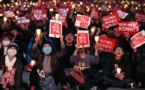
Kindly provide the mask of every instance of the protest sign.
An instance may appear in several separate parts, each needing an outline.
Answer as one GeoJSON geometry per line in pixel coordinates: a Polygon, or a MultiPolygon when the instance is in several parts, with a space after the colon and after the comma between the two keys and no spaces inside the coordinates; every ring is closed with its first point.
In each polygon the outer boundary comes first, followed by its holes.
{"type": "Polygon", "coordinates": [[[50,26],[49,32],[49,36],[52,37],[59,38],[62,33],[62,22],[55,20],[50,20],[50,24],[49,28],[50,26]]]}
{"type": "Polygon", "coordinates": [[[145,42],[145,31],[143,30],[134,35],[131,39],[132,47],[135,48],[136,48],[144,44],[145,42]]]}
{"type": "Polygon", "coordinates": [[[77,42],[80,46],[80,48],[85,47],[90,47],[89,33],[88,31],[84,30],[78,30],[77,35],[77,42]]]}
{"type": "Polygon", "coordinates": [[[132,35],[137,33],[139,30],[139,26],[137,22],[124,21],[120,21],[118,25],[118,27],[117,31],[121,34],[124,34],[122,33],[127,32],[132,35]]]}
{"type": "Polygon", "coordinates": [[[91,18],[89,16],[81,15],[77,14],[75,25],[75,26],[87,29],[90,24],[91,18]]]}
{"type": "Polygon", "coordinates": [[[98,46],[99,44],[98,49],[99,50],[107,52],[113,52],[113,50],[116,44],[116,39],[109,38],[100,36],[99,35],[98,46]]]}

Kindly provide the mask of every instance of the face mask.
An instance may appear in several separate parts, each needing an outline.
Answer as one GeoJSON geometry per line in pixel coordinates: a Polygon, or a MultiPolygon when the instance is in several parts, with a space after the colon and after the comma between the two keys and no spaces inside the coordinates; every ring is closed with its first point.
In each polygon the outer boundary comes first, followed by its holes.
{"type": "Polygon", "coordinates": [[[3,46],[8,46],[10,43],[10,41],[2,41],[3,46]]]}
{"type": "Polygon", "coordinates": [[[8,49],[8,55],[11,56],[11,57],[16,55],[17,53],[18,52],[14,49],[8,49]]]}
{"type": "Polygon", "coordinates": [[[47,55],[51,53],[52,51],[52,47],[50,47],[46,46],[48,47],[43,47],[42,52],[43,50],[44,54],[48,54],[47,55]]]}

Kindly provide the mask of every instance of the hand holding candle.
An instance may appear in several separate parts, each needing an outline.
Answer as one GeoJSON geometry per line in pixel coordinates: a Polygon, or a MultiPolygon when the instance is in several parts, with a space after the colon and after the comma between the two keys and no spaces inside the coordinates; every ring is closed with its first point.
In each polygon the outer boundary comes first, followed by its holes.
{"type": "Polygon", "coordinates": [[[36,62],[37,61],[33,60],[30,62],[31,67],[35,66],[36,62]]]}

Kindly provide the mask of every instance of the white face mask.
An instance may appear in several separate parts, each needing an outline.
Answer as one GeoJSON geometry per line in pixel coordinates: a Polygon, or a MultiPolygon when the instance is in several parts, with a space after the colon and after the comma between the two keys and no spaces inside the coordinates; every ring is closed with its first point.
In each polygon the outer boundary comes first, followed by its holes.
{"type": "Polygon", "coordinates": [[[8,49],[8,55],[11,57],[16,55],[17,53],[18,52],[14,49],[8,49]]]}
{"type": "Polygon", "coordinates": [[[2,42],[3,46],[9,46],[10,42],[11,41],[7,41],[5,40],[3,41],[2,42]]]}

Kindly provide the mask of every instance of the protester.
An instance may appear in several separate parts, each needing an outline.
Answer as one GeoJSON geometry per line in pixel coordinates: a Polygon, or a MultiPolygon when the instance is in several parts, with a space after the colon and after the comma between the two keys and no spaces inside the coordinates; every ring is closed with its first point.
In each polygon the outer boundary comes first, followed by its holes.
{"type": "MultiPolygon", "coordinates": [[[[53,80],[54,78],[55,84],[56,85],[58,85],[60,81],[62,88],[62,90],[67,90],[66,82],[65,77],[64,69],[63,68],[57,61],[57,59],[61,58],[65,53],[65,49],[64,51],[65,46],[63,40],[63,36],[60,37],[61,47],[61,51],[56,54],[55,53],[54,49],[53,44],[52,42],[48,41],[43,42],[41,47],[42,47],[40,52],[36,52],[37,47],[39,43],[40,42],[37,42],[32,46],[31,51],[32,58],[37,61],[35,66],[32,68],[32,72],[30,74],[30,84],[31,88],[29,89],[34,90],[38,89],[36,88],[46,89],[47,86],[43,88],[40,86],[39,85],[40,81],[41,82],[39,77],[39,73],[37,72],[38,68],[39,70],[43,70],[44,72],[45,78],[49,77],[47,76],[52,76],[53,80]]],[[[49,88],[49,84],[53,82],[49,81],[51,82],[47,83],[47,84],[49,88]]],[[[54,90],[53,87],[52,89],[54,90]]]]}
{"type": "Polygon", "coordinates": [[[0,72],[0,74],[2,78],[0,79],[1,83],[0,82],[1,90],[13,89],[17,89],[20,88],[22,80],[22,66],[23,68],[21,60],[16,56],[18,52],[18,48],[19,49],[17,45],[18,44],[12,43],[8,46],[7,53],[7,54],[2,57],[0,61],[1,74],[0,72]]]}
{"type": "Polygon", "coordinates": [[[65,46],[66,54],[59,60],[60,64],[64,67],[66,75],[70,75],[70,71],[73,69],[73,65],[70,61],[70,58],[73,53],[75,49],[74,33],[73,35],[72,31],[69,30],[65,33],[64,37],[65,41],[65,46]]]}
{"type": "MultiPolygon", "coordinates": [[[[98,51],[96,47],[95,51],[95,55],[94,56],[86,54],[86,48],[78,48],[81,46],[78,44],[75,45],[76,48],[72,56],[71,55],[70,61],[73,65],[74,63],[74,70],[78,71],[82,71],[83,74],[83,71],[87,70],[85,69],[90,69],[91,67],[91,65],[95,65],[99,63],[98,51]]],[[[72,75],[67,78],[69,83],[70,83],[72,87],[76,88],[80,88],[82,90],[84,89],[83,84],[82,86],[80,82],[78,82],[72,75]]],[[[87,81],[83,82],[86,83],[86,82],[87,81]]],[[[86,87],[89,88],[91,87],[86,87]]]]}
{"type": "Polygon", "coordinates": [[[124,48],[121,46],[116,46],[114,49],[114,54],[113,59],[112,57],[110,61],[109,59],[109,63],[107,63],[104,67],[103,71],[104,75],[103,74],[104,83],[105,85],[117,87],[128,88],[133,88],[135,87],[131,87],[131,83],[133,83],[134,84],[132,79],[131,78],[132,73],[131,68],[129,64],[128,60],[125,54],[124,48]],[[119,73],[118,71],[118,67],[121,71],[119,73]]]}
{"type": "MultiPolygon", "coordinates": [[[[40,52],[41,50],[40,49],[41,45],[44,41],[48,41],[52,43],[52,42],[50,38],[44,36],[43,33],[43,29],[39,28],[37,28],[41,30],[41,32],[39,36],[35,30],[35,36],[30,39],[27,49],[26,54],[26,59],[28,64],[30,65],[31,60],[33,60],[33,58],[31,58],[30,51],[33,45],[36,45],[38,43],[37,47],[37,51],[40,52]]],[[[52,44],[53,46],[51,47],[54,47],[54,45],[52,44]]],[[[28,69],[29,69],[29,68],[28,67],[28,69]]]]}

